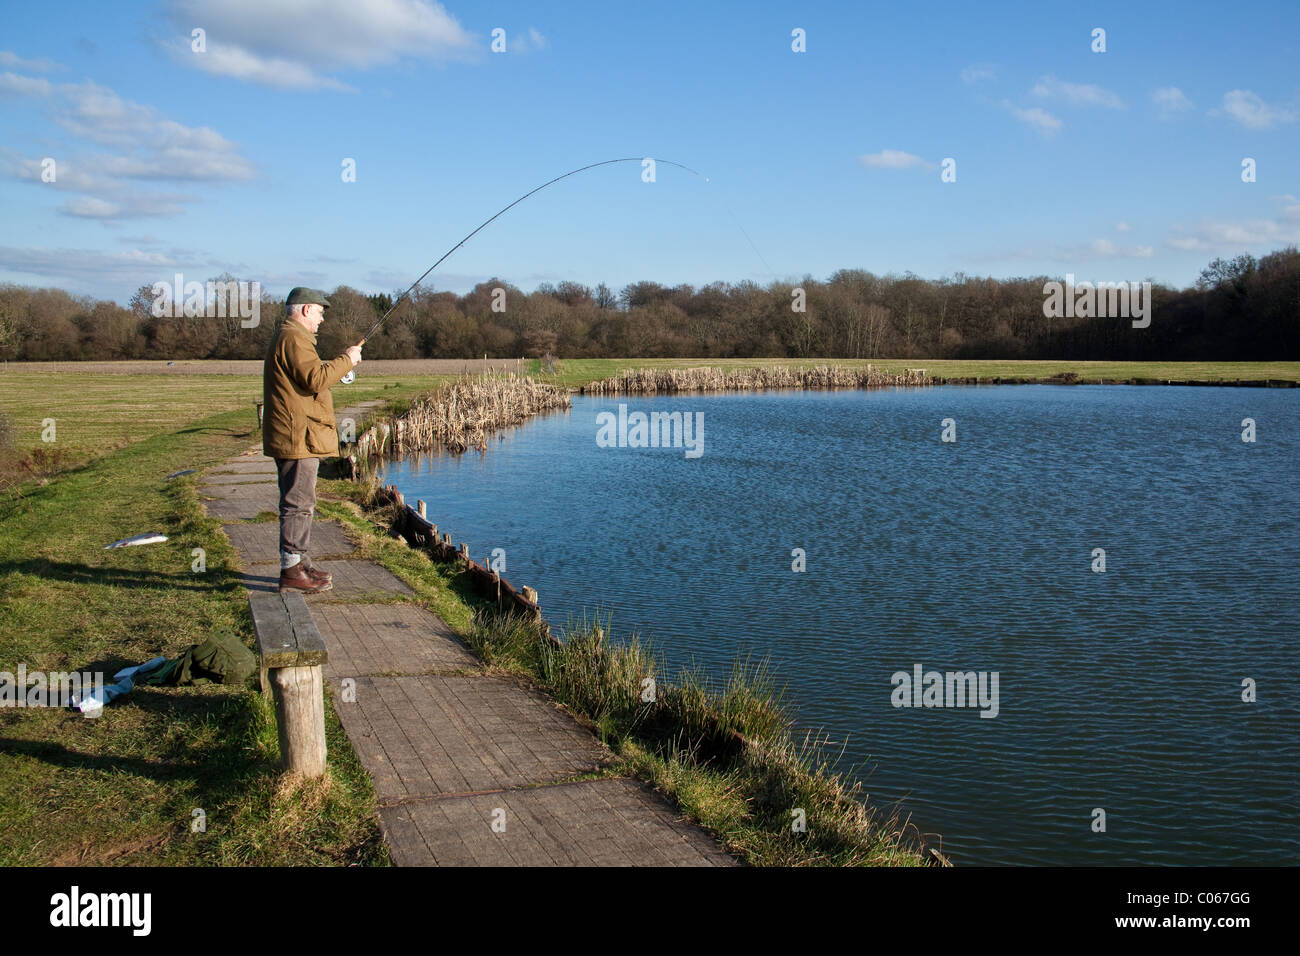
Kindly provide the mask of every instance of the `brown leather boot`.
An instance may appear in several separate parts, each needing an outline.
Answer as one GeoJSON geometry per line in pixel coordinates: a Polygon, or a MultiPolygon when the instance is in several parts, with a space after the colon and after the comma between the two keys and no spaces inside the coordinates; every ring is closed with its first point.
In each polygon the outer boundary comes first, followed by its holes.
{"type": "Polygon", "coordinates": [[[321,581],[310,576],[300,563],[288,569],[282,569],[279,585],[280,591],[293,590],[305,593],[318,593],[332,588],[332,580],[321,581]]]}
{"type": "Polygon", "coordinates": [[[332,575],[328,572],[322,570],[312,564],[307,564],[303,561],[305,573],[313,580],[319,583],[322,582],[328,584],[332,584],[332,575]]]}

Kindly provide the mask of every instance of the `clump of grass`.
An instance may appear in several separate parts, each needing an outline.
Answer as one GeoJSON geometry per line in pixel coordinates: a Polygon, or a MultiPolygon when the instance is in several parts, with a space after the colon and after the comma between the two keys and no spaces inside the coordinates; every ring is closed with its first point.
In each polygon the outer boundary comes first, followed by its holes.
{"type": "Polygon", "coordinates": [[[783,691],[776,686],[768,663],[764,660],[753,666],[749,661],[737,661],[727,683],[720,687],[698,668],[683,670],[675,684],[666,688],[662,695],[663,718],[669,726],[681,728],[687,739],[711,738],[718,749],[733,750],[741,740],[764,746],[781,739],[789,732],[792,721],[782,701],[783,691]]]}
{"type": "Polygon", "coordinates": [[[467,643],[488,666],[508,670],[534,673],[539,669],[541,640],[536,624],[518,615],[504,616],[493,614],[488,608],[479,608],[474,613],[471,630],[466,636],[467,643]]]}
{"type": "Polygon", "coordinates": [[[616,739],[640,729],[656,710],[657,687],[650,694],[650,681],[655,681],[655,662],[638,642],[607,642],[608,619],[603,623],[598,619],[595,623],[569,624],[563,640],[543,640],[538,642],[539,678],[558,699],[593,721],[605,739],[616,739]]]}
{"type": "Polygon", "coordinates": [[[67,467],[67,458],[63,448],[52,446],[37,446],[31,450],[25,458],[20,461],[21,466],[29,476],[46,480],[55,477],[67,467]]]}

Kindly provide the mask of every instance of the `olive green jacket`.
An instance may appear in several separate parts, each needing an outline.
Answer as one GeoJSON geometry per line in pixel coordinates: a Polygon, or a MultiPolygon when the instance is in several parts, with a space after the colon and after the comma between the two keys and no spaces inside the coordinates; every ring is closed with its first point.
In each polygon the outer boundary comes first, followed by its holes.
{"type": "Polygon", "coordinates": [[[339,451],[331,388],[353,367],[351,359],[345,354],[327,362],[321,360],[316,350],[316,337],[294,320],[285,318],[269,344],[264,365],[263,453],[275,459],[295,459],[337,456],[339,451]]]}

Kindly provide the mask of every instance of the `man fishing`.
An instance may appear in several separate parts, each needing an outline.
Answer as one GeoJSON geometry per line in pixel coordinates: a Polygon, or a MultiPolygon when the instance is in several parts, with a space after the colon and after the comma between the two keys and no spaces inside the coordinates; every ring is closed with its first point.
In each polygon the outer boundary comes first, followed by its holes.
{"type": "MultiPolygon", "coordinates": [[[[537,186],[489,217],[444,254],[392,302],[359,343],[329,362],[323,362],[315,350],[317,332],[329,303],[322,292],[302,287],[293,288],[286,301],[286,317],[268,348],[264,369],[264,453],[276,460],[280,492],[281,588],[313,593],[333,587],[329,574],[313,567],[308,555],[319,458],[338,455],[331,388],[361,361],[361,347],[429,274],[485,227],[529,197],[555,183],[591,169],[617,164],[649,162],[644,157],[627,157],[594,163],[574,169],[537,186]]],[[[700,172],[673,161],[660,159],[659,163],[677,167],[708,181],[700,172]]]]}
{"type": "Polygon", "coordinates": [[[349,347],[343,354],[327,362],[321,360],[316,349],[316,335],[330,302],[321,291],[296,286],[286,298],[286,316],[270,342],[264,364],[264,402],[263,453],[276,460],[279,489],[281,589],[315,593],[333,588],[330,574],[314,567],[309,557],[311,525],[316,500],[315,488],[320,458],[338,455],[338,441],[331,389],[361,362],[361,344],[349,347]]]}

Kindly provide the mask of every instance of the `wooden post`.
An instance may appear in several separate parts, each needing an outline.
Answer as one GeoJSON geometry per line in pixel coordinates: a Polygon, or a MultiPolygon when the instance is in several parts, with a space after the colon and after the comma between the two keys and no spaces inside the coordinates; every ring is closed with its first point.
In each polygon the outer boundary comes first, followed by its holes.
{"type": "Polygon", "coordinates": [[[255,401],[256,414],[257,418],[257,426],[260,431],[263,427],[264,405],[264,401],[255,401]]]}
{"type": "Polygon", "coordinates": [[[326,747],[323,690],[323,666],[327,660],[327,651],[300,592],[281,593],[254,593],[249,599],[263,679],[263,690],[269,682],[276,712],[278,736],[284,771],[319,777],[326,770],[326,747]]]}
{"type": "Polygon", "coordinates": [[[417,509],[420,518],[427,520],[427,509],[426,502],[421,499],[417,499],[417,509]]]}
{"type": "Polygon", "coordinates": [[[521,589],[521,593],[525,600],[533,604],[538,604],[538,592],[534,589],[524,585],[521,589]]]}
{"type": "Polygon", "coordinates": [[[317,777],[324,773],[326,765],[326,744],[324,730],[323,682],[321,665],[300,667],[283,667],[271,671],[277,719],[279,742],[285,772],[300,773],[309,778],[317,777]]]}
{"type": "Polygon", "coordinates": [[[468,562],[470,558],[468,545],[466,542],[462,542],[459,547],[459,556],[464,560],[468,562]]]}

